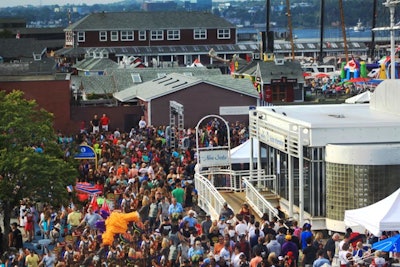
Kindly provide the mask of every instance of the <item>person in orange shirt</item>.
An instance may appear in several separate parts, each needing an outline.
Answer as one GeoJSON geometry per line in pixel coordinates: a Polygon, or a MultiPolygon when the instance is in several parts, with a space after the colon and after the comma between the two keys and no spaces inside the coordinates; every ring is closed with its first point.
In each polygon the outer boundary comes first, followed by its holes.
{"type": "Polygon", "coordinates": [[[219,255],[220,252],[224,246],[225,245],[224,238],[222,235],[219,235],[218,240],[218,242],[214,244],[214,255],[219,255]]]}
{"type": "Polygon", "coordinates": [[[117,171],[117,176],[120,177],[121,177],[122,174],[128,174],[129,170],[124,162],[122,162],[118,168],[117,171]]]}

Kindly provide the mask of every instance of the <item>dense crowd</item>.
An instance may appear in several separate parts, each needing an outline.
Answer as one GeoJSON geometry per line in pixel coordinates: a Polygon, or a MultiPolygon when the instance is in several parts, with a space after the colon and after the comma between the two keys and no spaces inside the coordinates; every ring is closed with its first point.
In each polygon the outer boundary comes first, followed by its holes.
{"type": "MultiPolygon", "coordinates": [[[[108,131],[109,118],[106,125],[96,115],[89,130],[82,128],[80,133],[74,138],[59,135],[59,142],[64,148],[66,157],[70,157],[73,146],[87,144],[94,148],[99,157],[98,165],[89,160],[82,160],[79,166],[79,175],[76,182],[92,184],[100,193],[87,199],[88,194],[78,194],[80,201],[71,200],[70,206],[58,208],[48,203],[39,207],[27,199],[21,200],[19,211],[19,224],[13,223],[9,238],[9,246],[16,249],[8,252],[3,260],[6,266],[104,266],[175,267],[186,266],[253,267],[262,266],[287,267],[308,266],[319,267],[339,261],[342,267],[361,264],[361,258],[372,267],[383,267],[377,258],[365,257],[371,252],[361,245],[361,235],[349,231],[339,244],[339,234],[334,234],[325,242],[322,232],[311,231],[311,225],[307,223],[300,227],[296,221],[286,220],[283,212],[278,207],[278,217],[270,218],[265,214],[258,222],[245,202],[239,211],[232,211],[226,202],[218,217],[213,219],[196,206],[197,194],[193,181],[196,162],[195,143],[195,131],[187,129],[179,139],[188,138],[187,148],[170,148],[166,127],[149,127],[143,120],[127,134],[117,129],[113,132],[108,131]],[[123,233],[114,236],[112,244],[106,246],[102,240],[104,232],[109,225],[104,223],[111,212],[130,214],[137,211],[141,220],[130,222],[123,233]],[[28,245],[39,239],[36,246],[28,245]],[[35,224],[41,231],[35,232],[35,224]],[[24,236],[27,243],[21,242],[24,236]]],[[[227,136],[218,120],[212,120],[200,129],[200,146],[222,145],[227,142],[227,136]]],[[[246,141],[248,132],[243,124],[236,122],[230,126],[232,147],[246,141]]]]}

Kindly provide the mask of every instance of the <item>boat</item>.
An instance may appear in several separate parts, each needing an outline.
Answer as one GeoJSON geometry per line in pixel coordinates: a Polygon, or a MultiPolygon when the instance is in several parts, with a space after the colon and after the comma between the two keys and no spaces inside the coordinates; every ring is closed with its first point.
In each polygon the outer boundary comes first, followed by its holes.
{"type": "Polygon", "coordinates": [[[363,25],[360,19],[359,19],[356,25],[356,27],[355,25],[353,29],[354,31],[355,32],[361,32],[365,31],[365,26],[363,26],[363,25]]]}
{"type": "Polygon", "coordinates": [[[301,67],[303,71],[303,72],[308,73],[312,76],[323,73],[328,75],[330,76],[335,75],[333,76],[338,76],[340,73],[336,68],[334,65],[321,65],[317,63],[301,63],[301,67]]]}

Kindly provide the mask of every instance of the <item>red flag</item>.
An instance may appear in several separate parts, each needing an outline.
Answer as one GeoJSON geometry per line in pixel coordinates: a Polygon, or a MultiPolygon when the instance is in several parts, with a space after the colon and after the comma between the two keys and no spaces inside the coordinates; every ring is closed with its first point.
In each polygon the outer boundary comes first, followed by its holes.
{"type": "Polygon", "coordinates": [[[90,206],[91,205],[93,211],[97,211],[99,208],[97,201],[97,199],[96,195],[94,195],[91,200],[90,206]]]}
{"type": "Polygon", "coordinates": [[[107,201],[105,198],[104,201],[102,205],[101,210],[105,211],[109,213],[110,213],[110,211],[109,207],[107,203],[107,201]]]}

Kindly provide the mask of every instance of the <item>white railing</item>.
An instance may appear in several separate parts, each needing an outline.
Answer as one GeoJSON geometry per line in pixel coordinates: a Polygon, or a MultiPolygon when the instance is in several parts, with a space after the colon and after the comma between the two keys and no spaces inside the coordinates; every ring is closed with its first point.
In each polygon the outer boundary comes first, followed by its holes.
{"type": "Polygon", "coordinates": [[[222,209],[225,200],[217,190],[241,191],[245,190],[246,200],[256,213],[261,217],[266,212],[270,218],[278,215],[275,207],[259,193],[267,188],[272,192],[276,192],[276,176],[272,175],[265,175],[263,171],[253,170],[252,172],[248,171],[234,171],[225,169],[211,169],[209,170],[200,172],[195,174],[195,186],[198,192],[198,205],[201,209],[210,214],[213,219],[218,218],[220,210],[222,209]]]}
{"type": "Polygon", "coordinates": [[[205,171],[201,171],[201,175],[208,179],[216,189],[220,190],[237,191],[243,191],[243,187],[242,180],[243,177],[252,177],[265,176],[265,170],[255,170],[249,171],[251,170],[235,171],[227,169],[211,168],[205,171]]]}
{"type": "Polygon", "coordinates": [[[269,215],[269,219],[279,215],[278,214],[276,208],[268,201],[261,195],[260,191],[268,187],[260,187],[260,185],[269,183],[273,179],[275,180],[274,183],[277,181],[272,176],[264,176],[264,178],[254,179],[248,180],[250,179],[243,178],[243,181],[246,199],[247,202],[257,214],[262,217],[265,212],[269,215]]]}
{"type": "Polygon", "coordinates": [[[209,180],[202,174],[196,173],[194,181],[198,196],[198,202],[197,204],[202,210],[211,215],[212,220],[219,218],[219,214],[224,204],[225,200],[222,196],[209,180]]]}

